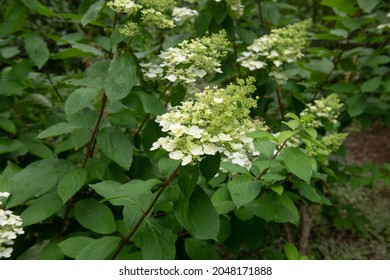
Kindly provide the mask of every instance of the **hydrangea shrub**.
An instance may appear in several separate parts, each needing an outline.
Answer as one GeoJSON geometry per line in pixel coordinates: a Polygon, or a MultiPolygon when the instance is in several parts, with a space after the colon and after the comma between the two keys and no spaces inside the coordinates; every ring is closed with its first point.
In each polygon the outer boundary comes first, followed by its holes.
{"type": "MultiPolygon", "coordinates": [[[[284,238],[283,229],[290,228],[294,233],[303,230],[307,221],[300,211],[311,205],[331,206],[332,202],[328,195],[329,182],[337,176],[334,167],[337,153],[347,135],[343,129],[353,117],[367,114],[366,106],[378,106],[384,110],[389,103],[376,101],[387,98],[377,94],[376,82],[380,80],[380,88],[388,88],[387,67],[379,62],[388,58],[388,49],[383,49],[365,64],[372,50],[337,53],[310,45],[318,39],[333,41],[320,32],[325,27],[295,7],[272,1],[218,0],[196,1],[153,0],[73,1],[34,1],[35,6],[28,1],[10,0],[3,13],[4,22],[0,24],[0,59],[2,63],[0,95],[0,194],[3,199],[0,211],[0,257],[15,259],[194,259],[217,258],[228,255],[238,259],[244,257],[240,248],[245,248],[260,258],[273,256],[305,258],[305,247],[299,248],[300,254],[290,254],[298,249],[284,238]],[[360,80],[355,69],[378,66],[373,80],[360,80]],[[284,248],[268,248],[267,243],[283,239],[284,248]],[[371,105],[361,105],[368,97],[371,105]],[[355,82],[360,86],[354,96],[355,82]]],[[[380,44],[388,23],[382,4],[374,7],[362,6],[364,13],[378,12],[378,20],[372,19],[365,24],[375,24],[376,44],[380,44]]],[[[351,35],[336,29],[329,33],[352,41],[355,23],[349,23],[351,35]]],[[[350,11],[337,11],[339,18],[350,11]]]]}

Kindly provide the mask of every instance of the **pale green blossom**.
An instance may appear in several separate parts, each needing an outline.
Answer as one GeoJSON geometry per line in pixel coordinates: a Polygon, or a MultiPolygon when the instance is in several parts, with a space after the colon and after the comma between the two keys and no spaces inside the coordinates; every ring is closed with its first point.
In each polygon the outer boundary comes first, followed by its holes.
{"type": "Polygon", "coordinates": [[[308,104],[305,109],[301,114],[301,119],[305,118],[306,122],[306,126],[317,128],[323,125],[322,121],[326,121],[332,124],[337,125],[337,119],[340,113],[340,110],[343,106],[339,99],[338,95],[334,94],[327,95],[329,96],[314,101],[314,104],[308,104]]]}
{"type": "Polygon", "coordinates": [[[249,117],[250,108],[256,107],[257,101],[247,96],[256,89],[253,85],[254,79],[249,77],[246,82],[243,80],[238,80],[238,85],[230,84],[224,89],[206,87],[203,92],[195,93],[195,101],[187,101],[176,107],[174,107],[167,113],[156,118],[156,122],[162,127],[162,131],[167,132],[167,136],[159,138],[153,145],[151,150],[155,150],[161,148],[169,152],[169,157],[176,160],[181,160],[181,165],[186,165],[192,162],[200,161],[205,155],[213,155],[220,152],[223,160],[233,162],[249,169],[253,158],[260,154],[255,150],[253,143],[253,139],[245,135],[251,131],[266,129],[260,121],[252,121],[249,117]]]}
{"type": "MultiPolygon", "coordinates": [[[[0,258],[9,258],[13,250],[12,246],[14,243],[14,239],[19,235],[23,234],[24,232],[22,228],[22,221],[20,217],[16,215],[14,215],[12,211],[0,209],[0,258]]],[[[10,194],[6,192],[0,192],[0,205],[2,205],[1,198],[8,198],[10,194]]]]}
{"type": "Polygon", "coordinates": [[[142,8],[142,5],[137,4],[133,1],[129,0],[115,0],[107,3],[108,8],[109,7],[113,10],[119,13],[125,13],[129,15],[131,15],[135,13],[142,8]]]}
{"type": "Polygon", "coordinates": [[[265,35],[255,40],[251,45],[247,47],[247,50],[241,53],[237,60],[240,65],[250,70],[254,70],[268,67],[271,69],[270,76],[274,77],[280,84],[285,83],[287,79],[283,72],[283,67],[285,63],[291,63],[296,62],[299,58],[303,57],[302,49],[307,45],[307,30],[311,23],[310,19],[278,29],[273,29],[269,35],[265,35]]]}
{"type": "MultiPolygon", "coordinates": [[[[314,104],[308,104],[305,110],[299,115],[304,127],[309,128],[318,128],[325,127],[327,123],[334,127],[338,127],[338,118],[341,112],[343,106],[337,94],[331,94],[326,97],[314,101],[314,104]]],[[[304,142],[309,155],[318,156],[327,165],[329,155],[340,147],[348,135],[347,133],[336,133],[328,130],[323,137],[319,137],[316,142],[306,140],[304,142]]]]}
{"type": "MultiPolygon", "coordinates": [[[[107,3],[107,6],[118,13],[124,13],[135,18],[136,19],[139,15],[141,18],[140,24],[147,25],[152,25],[156,26],[160,28],[170,28],[174,27],[174,22],[171,15],[172,9],[176,6],[176,2],[173,0],[115,0],[107,3]]],[[[122,34],[128,33],[128,30],[122,29],[122,34]]],[[[134,29],[132,25],[132,32],[129,32],[133,33],[134,29]]]]}
{"type": "Polygon", "coordinates": [[[177,47],[172,47],[161,53],[158,57],[163,61],[159,64],[147,63],[141,63],[143,73],[146,78],[153,79],[163,79],[184,84],[185,85],[192,84],[203,77],[207,74],[218,72],[221,72],[221,65],[220,60],[226,53],[225,49],[228,44],[225,31],[221,31],[220,33],[204,37],[191,40],[185,40],[179,43],[177,47]]]}
{"type": "Polygon", "coordinates": [[[133,22],[128,22],[122,26],[119,30],[120,33],[129,37],[133,37],[134,36],[138,33],[139,27],[138,29],[138,24],[137,24],[133,22]]]}

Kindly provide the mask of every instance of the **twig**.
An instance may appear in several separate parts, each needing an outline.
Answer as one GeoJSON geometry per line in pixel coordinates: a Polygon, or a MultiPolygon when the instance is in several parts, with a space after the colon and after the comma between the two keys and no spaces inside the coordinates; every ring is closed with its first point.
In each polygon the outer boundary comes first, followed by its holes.
{"type": "Polygon", "coordinates": [[[97,121],[96,122],[94,129],[93,129],[91,138],[87,145],[87,151],[85,154],[82,164],[82,168],[86,168],[85,167],[89,158],[93,156],[94,151],[95,147],[96,137],[99,130],[100,124],[105,108],[107,101],[107,96],[103,91],[103,95],[102,102],[97,121]]]}
{"type": "Polygon", "coordinates": [[[261,24],[261,25],[263,28],[267,28],[268,29],[265,23],[262,11],[261,0],[257,0],[258,10],[260,20],[261,24]]]}
{"type": "Polygon", "coordinates": [[[155,197],[149,206],[146,210],[142,215],[133,229],[126,238],[124,238],[120,244],[111,258],[113,260],[116,258],[126,243],[130,242],[129,241],[134,235],[142,224],[142,223],[146,218],[154,207],[158,200],[161,195],[165,189],[177,175],[180,165],[174,170],[174,171],[167,179],[160,188],[155,197]]]}
{"type": "Polygon", "coordinates": [[[49,74],[46,70],[47,69],[43,69],[43,71],[48,79],[50,84],[51,84],[51,85],[57,96],[61,102],[64,102],[64,100],[61,95],[57,87],[52,80],[49,74]]]}
{"type": "MultiPolygon", "coordinates": [[[[276,158],[287,143],[289,139],[289,138],[285,140],[274,155],[273,156],[271,159],[272,160],[276,158]]],[[[256,178],[258,180],[260,180],[262,176],[264,176],[269,169],[270,168],[267,168],[263,170],[256,178]]]]}

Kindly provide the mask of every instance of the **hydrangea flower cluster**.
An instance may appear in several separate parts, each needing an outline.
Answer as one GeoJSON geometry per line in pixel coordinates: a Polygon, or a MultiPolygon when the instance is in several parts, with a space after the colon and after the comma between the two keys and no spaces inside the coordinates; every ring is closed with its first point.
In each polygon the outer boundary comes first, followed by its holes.
{"type": "Polygon", "coordinates": [[[326,120],[334,125],[337,124],[337,119],[340,113],[340,109],[344,106],[340,102],[339,96],[335,94],[331,94],[326,97],[314,101],[314,104],[308,104],[305,110],[301,114],[301,119],[304,118],[306,119],[306,125],[312,127],[317,128],[323,125],[321,121],[326,120]]]}
{"type": "Polygon", "coordinates": [[[271,34],[263,36],[257,39],[238,57],[237,62],[242,66],[250,70],[254,70],[264,68],[268,66],[271,68],[270,75],[276,79],[280,84],[284,83],[287,79],[283,73],[282,66],[286,63],[293,63],[299,58],[303,57],[301,50],[307,43],[307,30],[311,24],[311,20],[307,20],[281,28],[272,30],[271,34]]]}
{"type": "Polygon", "coordinates": [[[232,162],[248,168],[249,169],[251,165],[251,157],[260,155],[255,149],[253,143],[253,139],[246,136],[247,132],[258,130],[265,130],[263,123],[257,120],[253,121],[249,119],[250,108],[256,107],[257,101],[247,96],[255,90],[253,83],[255,78],[248,78],[246,81],[242,80],[237,80],[238,85],[230,84],[224,89],[206,87],[203,92],[195,93],[195,101],[187,101],[176,107],[173,107],[169,112],[157,117],[156,121],[162,127],[162,131],[167,132],[168,136],[159,138],[153,145],[151,150],[155,150],[161,148],[169,152],[169,157],[176,160],[181,160],[181,165],[186,165],[192,162],[200,161],[205,155],[213,155],[220,151],[223,160],[232,162]]]}
{"type": "MultiPolygon", "coordinates": [[[[244,5],[242,4],[241,0],[224,0],[226,3],[229,13],[232,17],[236,19],[241,17],[243,14],[244,9],[244,5]]],[[[220,2],[223,0],[215,0],[215,2],[220,2]]]]}
{"type": "MultiPolygon", "coordinates": [[[[22,226],[22,221],[20,217],[16,215],[14,215],[12,211],[0,209],[0,258],[9,258],[13,250],[11,246],[14,244],[14,240],[16,236],[24,233],[22,226]]],[[[8,198],[10,194],[6,192],[0,192],[0,198],[8,198]]],[[[2,203],[0,200],[0,206],[2,203]]]]}
{"type": "MultiPolygon", "coordinates": [[[[172,9],[175,7],[176,3],[174,0],[116,0],[107,2],[107,6],[118,13],[124,13],[130,16],[140,16],[142,24],[147,25],[154,25],[160,28],[170,28],[174,27],[174,22],[170,14],[172,9]]],[[[135,29],[134,26],[135,22],[130,21],[129,23],[122,27],[119,31],[125,35],[130,34],[134,34],[135,29]]]]}
{"type": "Polygon", "coordinates": [[[198,14],[199,13],[195,10],[190,9],[186,7],[175,7],[172,12],[173,20],[177,23],[181,23],[189,19],[197,16],[198,14]]]}
{"type": "Polygon", "coordinates": [[[146,63],[141,64],[144,75],[150,79],[165,79],[174,82],[178,82],[187,85],[194,83],[197,79],[202,78],[208,73],[221,72],[221,64],[219,60],[226,54],[225,49],[229,43],[226,38],[226,31],[222,31],[217,34],[191,40],[185,40],[179,43],[177,47],[172,47],[161,53],[159,57],[162,61],[160,64],[146,63]]]}
{"type": "MultiPolygon", "coordinates": [[[[340,114],[340,109],[344,106],[340,102],[339,97],[335,94],[331,94],[326,97],[314,101],[314,104],[308,104],[305,110],[300,115],[301,120],[304,120],[304,127],[311,127],[315,128],[324,127],[324,121],[326,121],[334,126],[338,126],[338,121],[337,119],[340,114]]],[[[342,144],[348,135],[347,133],[335,133],[329,132],[320,139],[318,143],[314,143],[309,141],[305,141],[307,151],[311,156],[320,156],[326,165],[329,154],[337,150],[342,144]]]]}

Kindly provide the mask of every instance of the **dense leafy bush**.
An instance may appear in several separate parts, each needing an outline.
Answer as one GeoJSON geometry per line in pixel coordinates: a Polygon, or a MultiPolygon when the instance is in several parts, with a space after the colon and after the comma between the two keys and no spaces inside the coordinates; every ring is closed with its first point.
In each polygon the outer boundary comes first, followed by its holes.
{"type": "MultiPolygon", "coordinates": [[[[343,223],[337,202],[328,195],[331,184],[354,174],[343,168],[336,154],[347,135],[345,127],[366,127],[379,122],[390,126],[389,94],[390,90],[389,5],[383,1],[314,1],[309,7],[306,1],[192,0],[109,0],[64,1],[9,0],[3,12],[0,27],[0,171],[0,189],[2,200],[1,228],[0,249],[4,258],[32,259],[208,259],[249,257],[247,252],[259,252],[257,258],[306,258],[310,219],[307,207],[314,204],[324,207],[324,217],[343,223]],[[298,232],[301,242],[294,245],[291,236],[298,232]],[[23,230],[10,217],[21,217],[23,230]],[[14,246],[12,251],[3,246],[14,246]]],[[[348,223],[364,233],[364,218],[357,217],[348,223]]]]}

